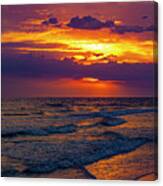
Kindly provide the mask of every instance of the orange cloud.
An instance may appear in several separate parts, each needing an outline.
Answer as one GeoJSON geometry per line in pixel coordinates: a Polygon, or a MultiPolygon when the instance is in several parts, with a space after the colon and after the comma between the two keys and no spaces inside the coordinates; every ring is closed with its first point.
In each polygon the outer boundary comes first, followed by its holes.
{"type": "MultiPolygon", "coordinates": [[[[87,65],[98,63],[107,63],[111,61],[110,56],[116,56],[117,62],[124,63],[122,62],[135,63],[139,62],[143,63],[150,62],[154,62],[153,56],[154,51],[152,49],[157,48],[156,43],[153,39],[153,34],[146,38],[143,33],[139,34],[133,33],[128,33],[122,36],[116,33],[111,32],[111,30],[105,28],[98,30],[83,30],[71,28],[66,27],[50,27],[47,29],[43,29],[37,32],[29,32],[28,34],[24,31],[16,31],[4,32],[2,35],[2,43],[6,43],[10,42],[14,43],[19,42],[25,43],[26,42],[31,42],[31,45],[21,46],[14,47],[14,49],[21,53],[30,53],[34,52],[38,54],[42,52],[47,53],[50,57],[55,56],[53,58],[60,56],[59,60],[67,57],[72,59],[76,62],[80,64],[87,65]],[[51,46],[57,42],[58,46],[53,47],[51,46]],[[60,55],[56,55],[58,52],[60,55]]],[[[30,20],[30,24],[38,24],[39,20],[30,20]]],[[[115,22],[117,25],[121,25],[121,21],[117,19],[115,22]]]]}

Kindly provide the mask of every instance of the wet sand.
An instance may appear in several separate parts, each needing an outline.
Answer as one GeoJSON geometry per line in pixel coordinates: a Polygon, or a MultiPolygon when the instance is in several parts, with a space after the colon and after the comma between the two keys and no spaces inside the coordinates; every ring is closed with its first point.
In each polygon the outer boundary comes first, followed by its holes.
{"type": "Polygon", "coordinates": [[[108,159],[101,160],[90,165],[86,166],[86,169],[93,175],[98,179],[123,180],[128,180],[130,179],[135,180],[139,179],[148,180],[149,177],[151,179],[149,180],[154,180],[158,177],[157,176],[155,161],[156,154],[155,154],[153,145],[152,143],[148,143],[131,152],[125,154],[121,154],[108,159]],[[144,176],[144,175],[148,175],[149,176],[144,176]]]}

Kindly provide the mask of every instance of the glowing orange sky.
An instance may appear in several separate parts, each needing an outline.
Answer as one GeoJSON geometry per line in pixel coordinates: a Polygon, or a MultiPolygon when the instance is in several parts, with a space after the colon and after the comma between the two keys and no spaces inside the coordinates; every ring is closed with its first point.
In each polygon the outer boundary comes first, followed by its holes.
{"type": "Polygon", "coordinates": [[[52,58],[56,58],[56,55],[53,57],[52,52],[59,53],[57,58],[61,59],[65,57],[73,58],[76,62],[84,64],[101,63],[108,63],[110,59],[110,56],[116,56],[116,61],[121,62],[153,62],[153,49],[155,44],[156,44],[152,38],[151,39],[143,40],[138,38],[132,33],[130,37],[124,38],[119,37],[105,29],[98,31],[91,31],[83,30],[77,31],[72,29],[62,28],[52,28],[44,32],[36,33],[35,32],[27,34],[23,32],[7,32],[2,35],[2,42],[32,42],[31,46],[26,46],[16,47],[17,51],[20,52],[32,53],[37,52],[44,52],[52,58]],[[59,45],[55,48],[50,47],[54,43],[59,45]],[[42,44],[46,45],[43,49],[41,46],[42,44]],[[37,43],[37,46],[33,45],[37,43]],[[67,45],[65,46],[61,45],[67,45]]]}
{"type": "MultiPolygon", "coordinates": [[[[33,11],[34,17],[32,18],[28,15],[26,15],[24,20],[20,22],[20,27],[18,30],[12,29],[12,27],[8,30],[2,33],[2,43],[15,42],[20,42],[22,43],[27,42],[32,44],[28,46],[18,46],[14,48],[17,52],[22,53],[38,53],[43,52],[45,56],[52,58],[58,59],[71,58],[77,63],[89,65],[95,63],[107,63],[112,60],[112,56],[114,56],[114,60],[120,63],[126,62],[129,63],[150,62],[154,62],[153,58],[154,54],[153,48],[156,48],[156,42],[154,39],[154,33],[136,33],[130,32],[122,35],[115,33],[113,33],[110,29],[106,28],[96,30],[80,29],[76,29],[68,27],[67,24],[70,20],[70,16],[74,14],[75,7],[79,10],[77,16],[78,14],[82,15],[84,14],[86,15],[95,14],[93,10],[87,12],[83,7],[84,5],[75,5],[51,5],[53,6],[45,5],[43,10],[41,6],[35,6],[35,9],[32,7],[31,11],[33,11]],[[58,16],[57,18],[61,21],[58,26],[50,25],[46,26],[41,24],[44,19],[43,18],[49,12],[49,16],[52,11],[52,6],[54,11],[52,15],[58,16]],[[51,44],[55,44],[59,47],[51,47],[51,44]]],[[[134,25],[138,23],[141,25],[148,25],[149,20],[143,23],[141,19],[141,15],[146,15],[151,7],[147,6],[147,11],[140,15],[133,15],[132,11],[124,12],[124,7],[120,9],[123,9],[117,14],[115,14],[119,8],[115,9],[115,5],[113,7],[114,11],[109,11],[111,10],[110,6],[105,7],[103,4],[100,4],[101,8],[102,8],[96,16],[102,20],[113,19],[116,25],[122,25],[132,21],[127,17],[128,12],[134,17],[133,20],[137,17],[137,21],[131,23],[134,25]],[[127,18],[124,20],[124,14],[125,13],[127,18]]],[[[10,6],[2,8],[2,14],[4,8],[4,23],[2,22],[5,26],[7,28],[9,24],[14,24],[14,18],[12,23],[11,22],[12,18],[5,14],[5,11],[14,11],[10,6]]],[[[22,8],[18,6],[15,6],[15,13],[18,12],[17,14],[22,11],[22,8]]],[[[139,10],[146,6],[138,6],[139,10]]],[[[127,3],[125,8],[130,8],[127,3]]],[[[97,12],[100,9],[96,5],[97,12]]],[[[115,4],[117,5],[122,6],[123,4],[115,4]]],[[[28,10],[27,6],[24,13],[28,10]]],[[[151,13],[150,15],[152,18],[153,16],[151,13]]],[[[94,3],[92,6],[94,7],[94,3]]]]}

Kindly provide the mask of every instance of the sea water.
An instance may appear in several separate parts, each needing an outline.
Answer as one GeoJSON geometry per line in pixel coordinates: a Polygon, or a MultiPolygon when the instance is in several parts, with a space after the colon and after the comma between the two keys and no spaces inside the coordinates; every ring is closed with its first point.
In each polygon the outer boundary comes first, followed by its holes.
{"type": "Polygon", "coordinates": [[[2,123],[1,127],[2,145],[2,176],[19,177],[39,177],[62,178],[71,178],[112,179],[130,179],[151,180],[156,179],[157,175],[157,98],[18,98],[14,99],[2,100],[2,123]]]}

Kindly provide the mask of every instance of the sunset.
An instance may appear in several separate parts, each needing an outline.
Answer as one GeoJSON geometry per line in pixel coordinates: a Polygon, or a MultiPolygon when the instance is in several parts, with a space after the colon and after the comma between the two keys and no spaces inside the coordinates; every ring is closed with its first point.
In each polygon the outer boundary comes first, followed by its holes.
{"type": "Polygon", "coordinates": [[[1,113],[2,119],[2,177],[8,177],[66,178],[71,179],[131,180],[143,180],[152,181],[157,179],[157,116],[158,111],[157,104],[157,96],[158,46],[157,4],[153,1],[133,2],[83,3],[58,4],[2,5],[1,36],[1,50],[2,68],[1,72],[2,80],[2,109],[1,113]]]}
{"type": "MultiPolygon", "coordinates": [[[[99,97],[116,96],[120,97],[129,96],[153,96],[153,84],[150,79],[154,79],[153,69],[157,64],[157,60],[155,56],[157,52],[157,39],[155,36],[157,31],[157,27],[154,23],[154,12],[151,14],[154,8],[153,2],[148,2],[136,3],[125,3],[101,3],[96,6],[96,4],[81,4],[49,5],[40,6],[42,5],[2,6],[2,77],[7,83],[3,84],[2,95],[9,97],[19,97],[17,88],[11,91],[13,84],[16,87],[21,85],[22,92],[20,96],[26,96],[30,97],[35,96],[33,92],[37,93],[37,96],[46,96],[49,91],[50,96],[59,96],[74,97],[66,90],[66,84],[60,85],[62,87],[59,93],[55,93],[58,88],[54,85],[66,79],[71,79],[71,92],[75,91],[77,80],[80,85],[80,79],[87,77],[91,77],[100,80],[96,88],[95,84],[92,91],[100,91],[99,84],[103,82],[105,84],[110,81],[117,86],[118,93],[110,94],[113,90],[108,84],[108,93],[101,90],[101,94],[93,94],[99,97]],[[139,87],[138,84],[139,79],[143,79],[139,87]],[[119,88],[116,81],[121,83],[119,88]],[[46,86],[52,82],[53,86],[46,86]],[[127,15],[132,12],[132,16],[127,15]],[[29,82],[33,82],[28,87],[29,82]],[[44,87],[46,88],[46,95],[45,94],[44,87]]],[[[87,85],[74,96],[79,97],[85,96],[87,85]]]]}

